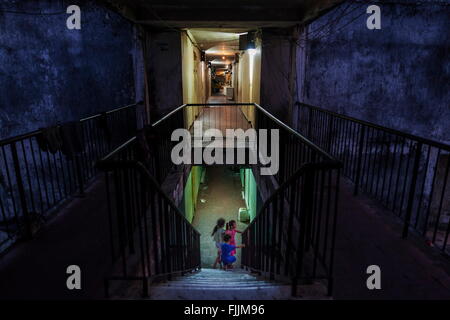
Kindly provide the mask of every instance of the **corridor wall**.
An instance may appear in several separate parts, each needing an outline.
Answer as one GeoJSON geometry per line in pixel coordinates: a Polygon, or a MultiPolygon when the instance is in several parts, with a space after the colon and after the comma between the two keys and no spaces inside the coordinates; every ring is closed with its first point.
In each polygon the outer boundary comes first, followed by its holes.
{"type": "MultiPolygon", "coordinates": [[[[256,49],[243,51],[240,55],[237,71],[238,77],[237,81],[238,85],[237,90],[237,102],[248,103],[260,103],[261,63],[261,43],[260,39],[257,39],[256,44],[256,49]]],[[[243,110],[249,120],[254,124],[255,118],[255,111],[253,106],[243,108],[243,110]]]]}
{"type": "Polygon", "coordinates": [[[198,197],[202,174],[205,169],[200,166],[192,166],[192,167],[185,184],[184,195],[184,210],[185,216],[188,220],[188,221],[192,223],[195,213],[198,197]]]}
{"type": "MultiPolygon", "coordinates": [[[[199,49],[193,44],[194,38],[192,34],[188,30],[181,32],[181,45],[182,77],[183,99],[183,103],[205,103],[207,98],[207,84],[206,86],[207,68],[205,62],[200,61],[201,54],[199,49]]],[[[190,126],[194,120],[197,114],[201,111],[201,107],[191,107],[186,109],[185,113],[186,119],[186,126],[190,126]]]]}
{"type": "Polygon", "coordinates": [[[244,194],[244,198],[250,217],[250,222],[256,217],[257,211],[257,193],[258,191],[255,179],[253,175],[252,169],[247,168],[245,169],[241,169],[240,171],[244,194]]]}

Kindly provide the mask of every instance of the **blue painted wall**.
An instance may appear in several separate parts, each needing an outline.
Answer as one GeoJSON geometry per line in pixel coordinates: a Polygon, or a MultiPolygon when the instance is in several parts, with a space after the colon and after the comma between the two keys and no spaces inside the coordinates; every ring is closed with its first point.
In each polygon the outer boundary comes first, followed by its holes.
{"type": "Polygon", "coordinates": [[[400,0],[403,4],[379,4],[381,8],[381,30],[369,30],[366,26],[367,15],[366,10],[371,3],[352,3],[346,2],[312,23],[304,30],[300,44],[298,62],[299,75],[298,79],[299,99],[310,104],[386,126],[441,141],[450,142],[449,126],[450,120],[450,6],[448,1],[421,1],[422,5],[414,5],[418,1],[400,0]]]}
{"type": "Polygon", "coordinates": [[[133,28],[131,24],[118,15],[89,1],[27,1],[1,0],[0,8],[0,138],[16,135],[57,123],[77,119],[134,102],[133,53],[133,28]],[[68,30],[65,22],[69,16],[66,12],[67,5],[76,4],[81,7],[81,30],[68,30]],[[40,15],[20,14],[4,11],[29,12],[61,13],[53,15],[40,15]]]}

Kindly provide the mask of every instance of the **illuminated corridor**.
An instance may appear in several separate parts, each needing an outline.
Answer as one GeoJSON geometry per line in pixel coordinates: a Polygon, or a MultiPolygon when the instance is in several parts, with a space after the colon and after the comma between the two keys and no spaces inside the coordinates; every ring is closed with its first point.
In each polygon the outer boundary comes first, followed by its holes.
{"type": "MultiPolygon", "coordinates": [[[[237,230],[244,231],[248,224],[239,221],[238,216],[239,208],[247,208],[246,204],[242,197],[242,184],[239,171],[233,172],[230,167],[208,167],[205,172],[205,182],[201,184],[196,206],[195,215],[192,224],[201,234],[205,235],[201,240],[201,262],[203,268],[211,268],[217,256],[217,251],[211,236],[212,229],[219,218],[224,218],[227,222],[233,220],[238,221],[237,230]]],[[[239,266],[241,253],[238,248],[236,256],[237,260],[239,266]]],[[[241,244],[241,234],[236,235],[237,244],[241,244]]]]}

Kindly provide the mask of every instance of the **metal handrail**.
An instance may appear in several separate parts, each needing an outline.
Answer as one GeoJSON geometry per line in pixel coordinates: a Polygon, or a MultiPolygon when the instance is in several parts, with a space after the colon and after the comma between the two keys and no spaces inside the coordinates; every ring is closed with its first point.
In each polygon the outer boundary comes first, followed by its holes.
{"type": "MultiPolygon", "coordinates": [[[[109,159],[116,154],[113,152],[101,160],[97,161],[97,166],[100,170],[105,171],[111,171],[116,168],[123,168],[136,169],[143,175],[151,182],[152,186],[169,204],[174,211],[183,219],[190,224],[190,223],[183,214],[173,201],[161,188],[158,182],[148,170],[140,161],[134,160],[115,160],[109,159]]],[[[116,153],[122,150],[131,143],[135,138],[131,139],[115,150],[116,153]]],[[[192,229],[199,235],[201,234],[196,228],[192,226],[192,229]]]]}
{"type": "Polygon", "coordinates": [[[450,254],[447,243],[450,236],[450,223],[444,217],[446,200],[450,185],[447,181],[450,174],[450,145],[355,118],[304,103],[296,102],[299,107],[298,118],[298,130],[302,131],[312,141],[325,149],[343,162],[343,174],[354,183],[354,195],[363,192],[374,198],[385,208],[397,215],[398,219],[403,222],[402,238],[407,238],[410,231],[414,231],[438,248],[446,255],[450,254]]]}
{"type": "Polygon", "coordinates": [[[302,141],[304,143],[324,156],[329,161],[334,161],[339,162],[337,159],[321,148],[292,128],[287,125],[267,111],[259,105],[255,103],[254,105],[267,116],[281,126],[291,134],[302,141]]]}
{"type": "Polygon", "coordinates": [[[258,217],[270,204],[279,194],[287,188],[308,170],[333,169],[342,169],[342,162],[335,160],[337,161],[329,161],[314,163],[308,163],[304,164],[292,175],[284,182],[265,200],[258,213],[245,230],[246,230],[255,222],[258,217]]]}
{"type": "Polygon", "coordinates": [[[242,265],[254,272],[267,275],[272,279],[276,276],[289,277],[293,296],[297,295],[298,281],[303,278],[318,279],[326,279],[328,295],[332,295],[333,281],[333,267],[339,188],[340,176],[339,172],[342,167],[342,163],[337,161],[314,162],[304,164],[275,190],[264,203],[256,216],[243,232],[243,243],[249,244],[249,249],[243,249],[242,265]],[[307,251],[313,252],[309,259],[313,266],[311,274],[305,276],[303,269],[307,251]],[[331,185],[325,186],[324,181],[331,182],[333,178],[336,182],[336,187],[334,191],[331,185]],[[326,229],[323,233],[328,235],[324,239],[320,237],[320,224],[326,229]],[[318,265],[324,274],[319,276],[318,265]],[[265,229],[271,225],[270,232],[265,229]],[[301,190],[296,189],[301,185],[301,190]],[[323,199],[325,193],[327,198],[323,199]]]}
{"type": "Polygon", "coordinates": [[[124,106],[114,109],[103,112],[105,113],[100,113],[95,115],[80,119],[79,121],[82,122],[100,117],[103,115],[101,114],[111,114],[122,110],[125,109],[139,105],[143,103],[143,101],[140,101],[138,102],[124,106]]]}
{"type": "MultiPolygon", "coordinates": [[[[13,136],[3,139],[0,140],[0,146],[2,146],[15,142],[28,138],[30,138],[36,136],[41,133],[42,133],[42,129],[38,129],[30,132],[14,136],[13,136]]],[[[142,103],[143,102],[137,102],[137,103],[124,106],[104,112],[107,114],[110,114],[129,108],[136,106],[142,103]]],[[[100,117],[103,113],[100,113],[78,120],[79,122],[83,122],[100,117]]],[[[61,125],[61,123],[59,123],[55,126],[61,125]]]]}
{"type": "Polygon", "coordinates": [[[154,127],[158,125],[160,123],[164,121],[170,117],[174,114],[183,109],[188,105],[184,104],[183,104],[167,114],[160,119],[151,125],[154,127]]]}
{"type": "Polygon", "coordinates": [[[122,275],[105,276],[105,288],[106,296],[109,297],[109,280],[143,280],[143,296],[148,297],[148,285],[157,278],[165,277],[170,280],[172,276],[197,270],[201,268],[200,251],[200,233],[187,219],[170,197],[163,191],[160,184],[146,166],[140,161],[134,158],[135,144],[136,138],[132,138],[96,163],[97,168],[105,172],[105,180],[109,203],[108,210],[110,227],[113,231],[113,224],[118,226],[118,237],[110,236],[113,263],[121,261],[122,275]],[[129,255],[140,251],[139,265],[142,269],[140,275],[130,274],[128,271],[129,255]],[[112,177],[116,194],[112,197],[110,193],[110,177],[112,177]],[[130,159],[121,159],[124,152],[132,157],[130,159]],[[131,204],[138,199],[143,199],[141,204],[131,204]],[[120,176],[124,177],[122,182],[116,179],[120,176]],[[159,229],[160,235],[158,238],[155,228],[159,229]],[[114,248],[118,248],[119,253],[117,257],[114,248]],[[133,240],[136,235],[140,241],[133,240]],[[185,255],[189,251],[190,259],[185,255]],[[171,242],[175,236],[176,242],[171,242]],[[153,259],[153,265],[149,259],[153,259]]]}
{"type": "Polygon", "coordinates": [[[304,103],[300,102],[296,102],[297,105],[302,105],[307,107],[313,109],[329,114],[336,117],[354,122],[363,125],[367,126],[390,133],[413,140],[439,148],[444,149],[450,152],[450,144],[446,144],[441,142],[429,139],[412,134],[404,132],[394,129],[363,120],[345,115],[322,108],[304,103]]]}
{"type": "Polygon", "coordinates": [[[44,128],[23,134],[7,138],[0,141],[0,174],[5,175],[8,190],[0,199],[0,217],[2,221],[2,229],[7,235],[6,240],[0,241],[0,250],[2,254],[11,248],[18,239],[30,239],[37,230],[50,218],[56,213],[62,204],[76,194],[82,196],[87,185],[92,182],[97,173],[93,164],[98,158],[103,156],[119,143],[135,134],[137,124],[134,120],[137,116],[135,107],[141,102],[113,109],[109,111],[79,120],[57,124],[51,127],[59,129],[68,124],[75,124],[73,137],[57,132],[58,137],[51,144],[43,137],[44,128]],[[105,122],[100,125],[95,120],[101,116],[105,116],[105,122]],[[122,115],[117,118],[116,114],[122,115]]]}
{"type": "Polygon", "coordinates": [[[337,159],[327,152],[315,144],[307,138],[277,118],[258,104],[256,103],[191,103],[187,104],[183,104],[172,111],[159,120],[152,124],[153,127],[155,127],[172,116],[179,111],[188,107],[201,107],[218,106],[216,107],[225,106],[253,106],[255,107],[284,129],[294,136],[313,149],[318,152],[329,161],[338,161],[337,159]]]}

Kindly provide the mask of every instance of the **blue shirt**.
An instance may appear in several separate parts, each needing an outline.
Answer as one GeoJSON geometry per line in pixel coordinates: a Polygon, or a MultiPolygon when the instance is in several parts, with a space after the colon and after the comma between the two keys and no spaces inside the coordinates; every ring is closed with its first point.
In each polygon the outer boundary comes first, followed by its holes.
{"type": "Polygon", "coordinates": [[[236,249],[236,246],[225,243],[223,243],[221,244],[222,260],[226,260],[227,257],[229,257],[231,252],[236,249]]]}

